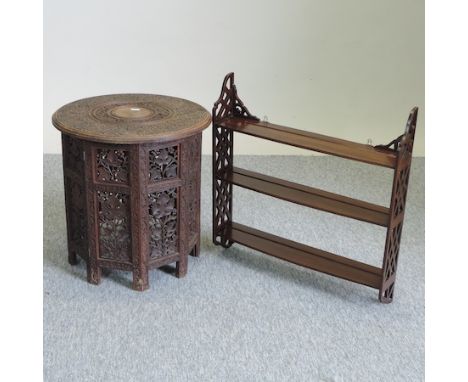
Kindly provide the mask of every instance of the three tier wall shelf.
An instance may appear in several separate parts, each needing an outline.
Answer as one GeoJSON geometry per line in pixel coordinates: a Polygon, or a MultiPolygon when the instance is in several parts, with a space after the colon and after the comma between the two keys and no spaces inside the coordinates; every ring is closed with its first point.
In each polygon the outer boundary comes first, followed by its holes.
{"type": "Polygon", "coordinates": [[[318,271],[374,288],[379,290],[379,300],[384,303],[390,303],[393,298],[399,250],[402,231],[418,109],[413,108],[409,116],[405,132],[387,145],[370,146],[261,121],[250,113],[238,96],[234,80],[234,73],[229,73],[224,80],[220,96],[214,105],[212,114],[213,132],[213,243],[228,248],[235,242],[284,260],[318,271]],[[382,268],[376,267],[289,240],[234,222],[232,218],[232,206],[233,184],[274,197],[335,214],[386,227],[387,231],[382,268]],[[361,162],[393,169],[394,174],[391,201],[389,208],[343,196],[239,168],[233,167],[233,144],[234,132],[247,134],[252,136],[361,162]]]}

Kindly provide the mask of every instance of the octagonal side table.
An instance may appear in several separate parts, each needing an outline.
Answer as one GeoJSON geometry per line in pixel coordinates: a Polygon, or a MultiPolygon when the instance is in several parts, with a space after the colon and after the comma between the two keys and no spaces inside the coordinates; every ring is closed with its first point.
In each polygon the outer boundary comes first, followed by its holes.
{"type": "Polygon", "coordinates": [[[188,254],[198,257],[200,246],[200,177],[202,130],[210,124],[210,114],[201,106],[185,99],[149,94],[119,94],[87,98],[65,105],[55,112],[52,118],[54,126],[62,132],[62,143],[69,264],[76,264],[79,256],[87,262],[87,280],[93,284],[100,284],[102,268],[133,271],[133,289],[142,291],[148,288],[148,270],[176,262],[176,277],[183,277],[187,271],[188,254]]]}

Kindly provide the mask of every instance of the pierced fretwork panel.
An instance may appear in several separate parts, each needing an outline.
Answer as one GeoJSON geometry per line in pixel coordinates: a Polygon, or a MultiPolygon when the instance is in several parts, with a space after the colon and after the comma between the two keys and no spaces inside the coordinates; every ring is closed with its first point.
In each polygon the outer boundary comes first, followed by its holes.
{"type": "Polygon", "coordinates": [[[128,262],[132,261],[131,251],[130,226],[129,218],[130,214],[130,204],[128,194],[103,191],[97,191],[98,212],[99,222],[99,257],[103,259],[108,259],[128,262]]]}
{"type": "Polygon", "coordinates": [[[225,76],[219,98],[215,103],[212,110],[213,130],[213,240],[215,244],[220,244],[226,247],[231,244],[224,237],[225,228],[232,219],[231,213],[232,209],[232,186],[223,181],[217,178],[222,177],[227,170],[231,170],[233,166],[233,131],[219,127],[216,123],[224,118],[231,117],[246,118],[258,121],[258,118],[252,115],[238,96],[237,89],[234,83],[234,73],[230,73],[225,76]]]}
{"type": "Polygon", "coordinates": [[[402,231],[409,177],[410,165],[409,165],[401,170],[396,172],[394,182],[394,190],[391,203],[391,221],[387,232],[387,236],[385,248],[383,270],[383,287],[380,292],[380,299],[385,302],[390,302],[393,297],[394,285],[398,261],[402,231]]]}
{"type": "Polygon", "coordinates": [[[234,83],[234,73],[228,73],[225,77],[222,87],[220,96],[214,105],[212,113],[213,119],[218,121],[223,118],[228,117],[235,117],[248,118],[258,120],[258,118],[252,115],[238,96],[236,87],[234,83]]]}
{"type": "Polygon", "coordinates": [[[100,182],[115,183],[128,184],[129,174],[129,154],[127,150],[104,149],[97,149],[96,154],[96,179],[100,182]]]}
{"type": "Polygon", "coordinates": [[[385,270],[384,276],[386,280],[389,280],[396,272],[399,249],[402,231],[402,222],[395,227],[390,229],[389,239],[386,245],[386,250],[388,254],[384,268],[385,270]]]}
{"type": "Polygon", "coordinates": [[[225,246],[230,244],[224,239],[223,231],[225,227],[232,219],[232,185],[225,181],[219,179],[218,177],[222,178],[225,172],[232,170],[233,164],[233,132],[227,129],[216,126],[213,127],[213,146],[214,164],[213,173],[214,177],[213,182],[213,239],[215,243],[225,246]]]}
{"type": "Polygon", "coordinates": [[[157,258],[174,255],[178,253],[178,240],[177,217],[178,210],[177,201],[177,188],[172,188],[167,190],[150,193],[148,196],[149,200],[149,224],[150,258],[157,258]]]}
{"type": "Polygon", "coordinates": [[[177,177],[178,167],[178,146],[171,146],[162,148],[149,150],[149,177],[150,181],[157,181],[165,179],[169,179],[177,177]]]}
{"type": "Polygon", "coordinates": [[[220,180],[216,180],[215,185],[216,196],[215,200],[216,206],[216,220],[215,218],[216,227],[220,228],[230,221],[232,220],[231,207],[232,189],[232,185],[220,180]]]}
{"type": "Polygon", "coordinates": [[[382,302],[391,302],[393,298],[398,261],[405,209],[410,173],[412,152],[414,140],[418,109],[414,108],[411,112],[407,123],[405,133],[391,144],[398,153],[397,165],[395,171],[390,209],[391,216],[387,234],[383,264],[383,277],[379,297],[382,302]]]}
{"type": "Polygon", "coordinates": [[[393,217],[397,217],[400,214],[404,212],[409,180],[410,166],[408,166],[399,172],[396,181],[397,182],[396,187],[396,191],[394,194],[394,198],[393,203],[394,207],[392,211],[393,217]]]}
{"type": "Polygon", "coordinates": [[[226,170],[232,169],[233,165],[233,132],[230,130],[216,126],[214,126],[214,148],[215,162],[214,175],[220,175],[226,170]]]}

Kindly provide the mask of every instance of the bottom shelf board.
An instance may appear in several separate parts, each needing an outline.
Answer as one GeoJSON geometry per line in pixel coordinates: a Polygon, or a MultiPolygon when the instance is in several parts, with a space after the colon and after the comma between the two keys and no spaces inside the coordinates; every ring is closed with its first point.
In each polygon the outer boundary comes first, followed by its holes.
{"type": "Polygon", "coordinates": [[[273,235],[238,223],[232,223],[227,230],[227,235],[229,240],[246,246],[283,260],[311,269],[344,279],[374,288],[379,289],[382,279],[382,269],[318,249],[273,235]]]}

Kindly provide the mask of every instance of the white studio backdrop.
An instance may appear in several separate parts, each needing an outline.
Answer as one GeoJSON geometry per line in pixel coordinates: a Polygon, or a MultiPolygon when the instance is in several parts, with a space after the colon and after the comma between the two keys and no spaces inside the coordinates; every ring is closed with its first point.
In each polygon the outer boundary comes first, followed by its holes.
{"type": "MultiPolygon", "coordinates": [[[[156,93],[186,98],[202,105],[209,111],[219,95],[224,74],[234,70],[240,97],[252,113],[271,122],[363,143],[371,139],[374,144],[387,143],[403,132],[410,109],[417,104],[420,108],[414,154],[424,157],[424,0],[329,0],[249,1],[203,0],[197,1],[111,0],[44,0],[44,153],[61,153],[60,135],[50,122],[51,114],[63,104],[85,97],[115,93],[156,93]]],[[[307,151],[242,135],[235,135],[235,152],[239,154],[310,154],[307,151]]],[[[208,128],[204,133],[203,154],[211,154],[211,132],[208,128]]]]}

